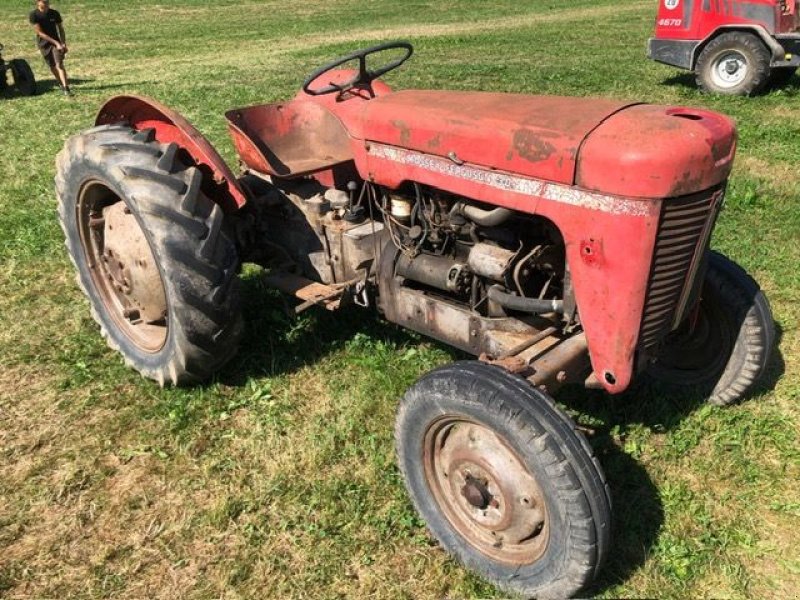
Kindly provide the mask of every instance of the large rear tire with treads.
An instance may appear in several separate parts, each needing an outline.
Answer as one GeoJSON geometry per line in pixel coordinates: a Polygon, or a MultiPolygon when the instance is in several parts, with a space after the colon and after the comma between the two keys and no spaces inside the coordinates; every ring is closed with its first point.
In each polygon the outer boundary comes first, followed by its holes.
{"type": "Polygon", "coordinates": [[[58,156],[56,180],[60,221],[66,237],[66,247],[78,273],[78,282],[90,301],[91,312],[109,346],[121,353],[127,365],[161,384],[189,384],[208,378],[235,354],[241,332],[237,250],[231,237],[226,233],[222,209],[202,193],[203,173],[183,160],[178,145],[157,143],[152,130],[136,131],[126,126],[101,126],[69,139],[58,156]]]}

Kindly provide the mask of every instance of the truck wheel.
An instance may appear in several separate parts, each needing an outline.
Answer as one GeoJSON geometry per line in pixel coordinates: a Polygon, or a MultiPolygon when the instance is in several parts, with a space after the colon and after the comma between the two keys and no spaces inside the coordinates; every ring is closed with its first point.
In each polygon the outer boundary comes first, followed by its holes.
{"type": "Polygon", "coordinates": [[[691,331],[687,323],[671,335],[659,355],[658,361],[649,368],[649,374],[654,378],[671,386],[700,388],[706,395],[709,403],[720,406],[732,404],[744,398],[764,372],[768,363],[775,340],[774,323],[768,301],[756,282],[738,265],[719,253],[711,252],[696,323],[691,331]]]}
{"type": "Polygon", "coordinates": [[[36,84],[34,75],[28,62],[22,59],[12,59],[10,64],[15,85],[17,89],[22,95],[31,96],[36,94],[36,84]]]}
{"type": "Polygon", "coordinates": [[[748,96],[757,93],[767,84],[770,76],[770,53],[759,38],[752,34],[741,32],[728,32],[720,35],[707,44],[699,56],[696,66],[696,77],[698,85],[707,92],[723,94],[748,96]]]}
{"type": "Polygon", "coordinates": [[[56,183],[60,219],[70,256],[78,272],[78,282],[90,301],[93,316],[109,346],[120,352],[129,366],[159,383],[186,384],[204,380],[234,355],[242,327],[239,310],[238,261],[235,245],[224,230],[222,210],[201,192],[202,174],[197,168],[184,164],[177,145],[156,143],[152,130],[137,131],[123,126],[101,126],[69,139],[57,159],[56,183]]]}
{"type": "Polygon", "coordinates": [[[432,533],[449,553],[504,591],[542,598],[566,598],[580,590],[596,576],[608,550],[610,537],[611,499],[600,465],[574,423],[554,405],[551,399],[524,380],[499,368],[472,360],[441,367],[420,378],[405,394],[396,417],[395,438],[399,465],[412,501],[432,533]]]}

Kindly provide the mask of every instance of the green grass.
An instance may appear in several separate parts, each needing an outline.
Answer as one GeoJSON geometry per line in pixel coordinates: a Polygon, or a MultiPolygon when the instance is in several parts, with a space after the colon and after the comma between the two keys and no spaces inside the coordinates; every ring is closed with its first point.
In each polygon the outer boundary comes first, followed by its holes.
{"type": "Polygon", "coordinates": [[[646,61],[642,50],[654,20],[654,2],[599,0],[591,4],[544,1],[399,2],[358,0],[296,3],[223,1],[139,2],[65,1],[53,5],[62,11],[70,41],[69,72],[76,82],[73,100],[58,95],[32,44],[25,3],[0,0],[0,36],[7,58],[28,57],[46,92],[34,98],[1,97],[0,101],[0,596],[28,597],[325,597],[431,598],[498,597],[498,592],[448,559],[428,534],[409,504],[393,459],[392,436],[394,408],[403,391],[422,373],[457,356],[453,351],[358,312],[310,312],[294,323],[283,317],[278,299],[252,274],[245,275],[247,333],[239,357],[210,384],[190,390],[161,389],[132,372],[103,343],[76,286],[57,222],[53,190],[54,158],[66,138],[91,125],[98,106],[111,94],[147,94],[184,113],[235,166],[222,115],[230,107],[291,97],[312,68],[346,51],[387,39],[406,38],[415,44],[416,56],[388,80],[395,87],[470,89],[608,97],[707,107],[729,114],[739,122],[739,156],[714,244],[757,277],[770,298],[780,334],[780,347],[761,392],[744,404],[725,410],[700,406],[695,399],[659,396],[639,388],[618,398],[577,391],[561,397],[578,421],[590,428],[613,490],[616,524],[611,559],[590,593],[607,597],[793,597],[799,586],[800,421],[800,227],[798,158],[800,147],[800,81],[752,100],[701,96],[684,73],[646,61]]]}

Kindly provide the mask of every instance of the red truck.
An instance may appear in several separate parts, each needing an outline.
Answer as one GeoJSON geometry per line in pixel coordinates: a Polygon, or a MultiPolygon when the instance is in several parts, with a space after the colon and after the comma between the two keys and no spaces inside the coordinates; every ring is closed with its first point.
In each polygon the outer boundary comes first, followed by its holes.
{"type": "Polygon", "coordinates": [[[648,57],[656,61],[694,71],[699,87],[708,92],[747,96],[759,92],[769,83],[780,86],[790,79],[800,64],[800,17],[798,11],[798,0],[660,0],[654,37],[648,41],[648,57]]]}

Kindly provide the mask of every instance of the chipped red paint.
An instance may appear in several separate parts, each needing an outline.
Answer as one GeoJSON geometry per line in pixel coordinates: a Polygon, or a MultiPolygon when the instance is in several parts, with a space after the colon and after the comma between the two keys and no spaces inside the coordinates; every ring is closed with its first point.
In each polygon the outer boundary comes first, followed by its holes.
{"type": "Polygon", "coordinates": [[[622,102],[596,99],[591,101],[560,97],[535,97],[523,95],[475,92],[424,91],[410,90],[386,95],[368,103],[362,118],[364,131],[353,135],[374,141],[446,157],[452,154],[461,161],[555,182],[572,184],[574,177],[575,165],[580,145],[587,134],[612,114],[629,104],[622,102]]]}
{"type": "Polygon", "coordinates": [[[155,138],[162,143],[174,142],[189,153],[199,168],[210,176],[203,179],[203,191],[227,211],[232,211],[242,207],[246,202],[246,197],[233,174],[214,148],[187,120],[178,113],[149,98],[138,96],[117,96],[106,102],[101,108],[95,121],[96,125],[126,123],[138,130],[151,128],[155,130],[155,138]]]}
{"type": "Polygon", "coordinates": [[[735,128],[731,120],[719,114],[700,109],[639,105],[616,113],[595,130],[585,141],[581,150],[575,183],[581,188],[608,194],[650,198],[659,197],[663,198],[689,195],[712,187],[726,180],[731,170],[736,144],[735,128]]]}

